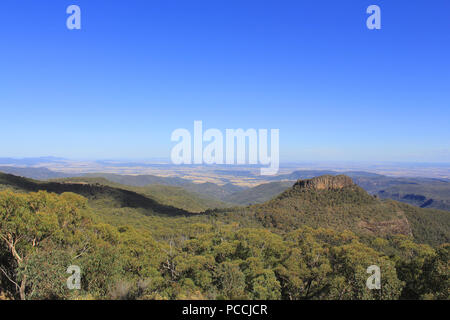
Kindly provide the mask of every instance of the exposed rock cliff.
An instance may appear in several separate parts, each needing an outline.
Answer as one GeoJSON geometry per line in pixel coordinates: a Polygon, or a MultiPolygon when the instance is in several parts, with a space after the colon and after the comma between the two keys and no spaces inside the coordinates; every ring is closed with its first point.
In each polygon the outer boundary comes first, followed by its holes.
{"type": "Polygon", "coordinates": [[[311,179],[303,180],[298,180],[294,185],[295,188],[304,188],[320,190],[331,189],[341,189],[345,187],[349,187],[355,185],[350,177],[343,175],[334,176],[330,175],[323,175],[325,176],[316,177],[311,179]]]}

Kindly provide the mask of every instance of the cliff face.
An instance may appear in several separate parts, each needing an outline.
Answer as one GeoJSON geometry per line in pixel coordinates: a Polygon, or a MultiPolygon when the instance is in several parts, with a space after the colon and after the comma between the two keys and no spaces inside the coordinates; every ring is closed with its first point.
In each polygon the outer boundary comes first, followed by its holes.
{"type": "Polygon", "coordinates": [[[334,189],[341,189],[345,187],[349,187],[355,185],[350,177],[343,175],[334,176],[330,175],[323,175],[325,176],[316,177],[311,179],[303,180],[299,180],[294,184],[294,188],[302,188],[319,190],[334,189]]]}

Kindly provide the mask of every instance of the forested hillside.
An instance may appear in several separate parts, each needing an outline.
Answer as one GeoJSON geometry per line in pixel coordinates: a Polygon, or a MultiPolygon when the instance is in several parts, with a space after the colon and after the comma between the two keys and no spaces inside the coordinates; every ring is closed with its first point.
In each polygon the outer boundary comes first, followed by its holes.
{"type": "Polygon", "coordinates": [[[231,206],[231,204],[197,193],[187,191],[185,188],[167,185],[151,184],[143,186],[133,186],[116,183],[110,181],[104,178],[73,177],[75,178],[54,179],[53,182],[70,183],[79,183],[108,186],[115,188],[127,190],[143,195],[149,198],[153,199],[162,204],[171,206],[195,213],[202,212],[212,208],[222,208],[231,206]]]}
{"type": "Polygon", "coordinates": [[[0,296],[21,299],[449,299],[449,244],[449,212],[421,209],[393,201],[383,201],[368,194],[346,177],[322,177],[310,180],[302,180],[271,201],[256,206],[210,210],[197,214],[162,204],[146,195],[102,180],[84,181],[41,182],[8,175],[0,175],[0,234],[0,296]],[[366,288],[367,267],[376,264],[382,269],[382,290],[370,290],[366,288]],[[71,265],[80,266],[82,273],[81,290],[68,290],[66,268],[71,265]]]}
{"type": "Polygon", "coordinates": [[[128,207],[138,209],[144,209],[148,213],[173,215],[190,214],[186,211],[172,206],[162,205],[153,199],[138,193],[121,188],[117,188],[97,183],[77,182],[78,183],[52,182],[44,182],[28,179],[7,174],[0,173],[0,189],[7,189],[11,188],[18,191],[27,192],[45,191],[60,194],[66,192],[73,192],[88,198],[93,206],[102,207],[117,208],[128,207]]]}
{"type": "Polygon", "coordinates": [[[355,183],[371,194],[375,194],[384,199],[391,199],[403,202],[424,208],[432,208],[450,211],[450,180],[446,179],[428,178],[389,177],[384,175],[360,171],[350,171],[342,173],[328,170],[299,170],[288,174],[276,176],[271,178],[273,180],[287,180],[308,179],[323,175],[335,175],[344,174],[352,178],[355,183]]]}
{"type": "Polygon", "coordinates": [[[326,227],[338,230],[350,230],[362,235],[377,235],[402,234],[407,236],[412,235],[419,241],[433,244],[450,242],[450,214],[443,211],[417,208],[401,203],[393,201],[383,201],[374,196],[370,195],[360,187],[355,184],[348,176],[324,176],[307,180],[300,180],[293,186],[274,199],[263,204],[252,206],[251,210],[257,219],[261,221],[265,227],[272,227],[284,230],[292,230],[303,225],[314,227],[326,227]]]}

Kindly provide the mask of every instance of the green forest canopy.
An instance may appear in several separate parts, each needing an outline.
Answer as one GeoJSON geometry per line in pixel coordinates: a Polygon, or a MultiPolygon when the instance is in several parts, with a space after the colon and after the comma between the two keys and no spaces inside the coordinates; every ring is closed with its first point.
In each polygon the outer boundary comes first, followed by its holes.
{"type": "MultiPolygon", "coordinates": [[[[402,299],[449,299],[449,246],[440,235],[448,236],[448,216],[441,217],[440,229],[432,223],[422,230],[413,225],[433,221],[427,216],[436,212],[393,202],[385,202],[348,190],[326,194],[331,190],[306,192],[302,190],[288,190],[294,197],[285,194],[259,207],[211,210],[201,214],[187,214],[181,211],[157,212],[161,207],[129,207],[125,198],[118,202],[108,198],[108,193],[79,195],[72,192],[51,193],[47,191],[29,192],[16,186],[15,190],[0,191],[0,296],[8,298],[37,299],[402,299]],[[353,222],[348,218],[338,227],[320,225],[332,207],[338,212],[347,204],[362,208],[368,205],[376,214],[380,203],[403,212],[411,225],[412,235],[364,233],[357,229],[352,230],[353,222]],[[367,267],[374,264],[380,266],[382,273],[382,290],[370,290],[366,287],[367,267]],[[82,271],[81,290],[68,290],[66,268],[71,265],[79,265],[82,271]],[[285,217],[320,204],[322,209],[316,209],[314,216],[321,216],[318,221],[294,215],[293,224],[285,217]],[[295,211],[289,205],[298,206],[295,211]]],[[[357,219],[365,219],[363,212],[357,219]]]]}

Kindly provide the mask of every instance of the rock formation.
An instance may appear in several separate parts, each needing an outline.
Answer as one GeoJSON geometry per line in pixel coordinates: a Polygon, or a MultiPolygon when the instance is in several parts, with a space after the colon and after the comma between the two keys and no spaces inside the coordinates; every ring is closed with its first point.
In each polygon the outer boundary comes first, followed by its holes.
{"type": "Polygon", "coordinates": [[[355,185],[350,177],[343,175],[331,176],[333,175],[325,175],[323,176],[317,177],[310,179],[302,180],[298,180],[294,185],[294,187],[320,190],[331,189],[341,189],[345,187],[349,187],[355,185]]]}

